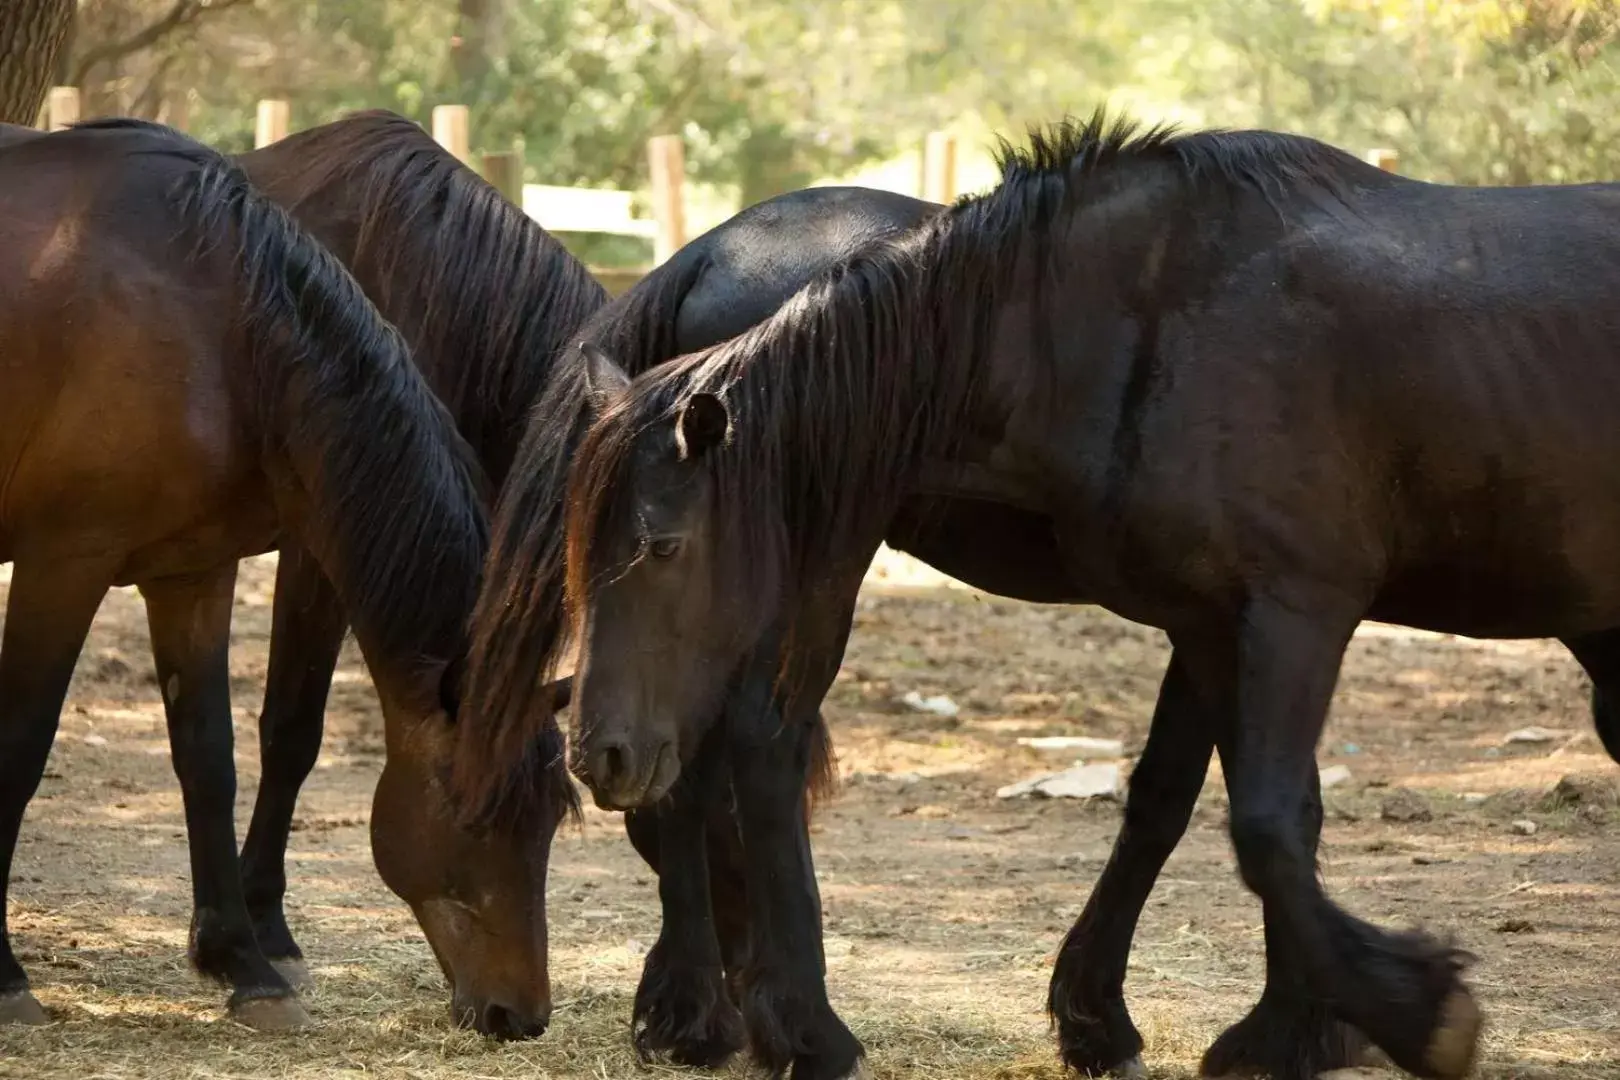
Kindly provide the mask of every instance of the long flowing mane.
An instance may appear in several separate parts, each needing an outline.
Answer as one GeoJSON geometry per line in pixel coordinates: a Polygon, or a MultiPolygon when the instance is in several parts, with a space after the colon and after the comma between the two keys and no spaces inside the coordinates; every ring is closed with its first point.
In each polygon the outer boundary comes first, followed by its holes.
{"type": "Polygon", "coordinates": [[[178,162],[168,200],[180,223],[180,239],[210,266],[224,262],[239,275],[242,308],[236,317],[244,348],[233,375],[252,408],[270,468],[289,468],[314,505],[307,526],[324,534],[317,545],[363,641],[381,646],[395,659],[447,660],[458,649],[460,614],[468,610],[486,540],[479,468],[446,412],[419,375],[399,334],[384,320],[340,262],[251,185],[239,165],[171,129],[139,121],[116,119],[82,123],[73,130],[122,134],[129,157],[178,162]]]}
{"type": "MultiPolygon", "coordinates": [[[[559,674],[568,633],[564,596],[565,569],[564,516],[568,469],[593,416],[584,353],[569,347],[552,364],[544,390],[531,413],[507,483],[503,484],[494,513],[492,546],[485,567],[484,582],[470,622],[471,639],[464,693],[464,718],[457,747],[456,783],[473,822],[494,826],[521,813],[524,787],[534,782],[522,768],[501,777],[480,766],[480,762],[511,760],[541,732],[556,726],[540,688],[559,674]]],[[[677,316],[683,301],[704,268],[702,259],[680,252],[619,297],[600,308],[575,334],[575,340],[592,342],[617,359],[633,376],[675,356],[677,316]]]]}
{"type": "Polygon", "coordinates": [[[400,327],[429,380],[497,484],[502,482],[513,458],[530,405],[538,398],[553,362],[580,327],[608,299],[604,289],[558,241],[409,120],[385,111],[368,111],[300,133],[242,160],[278,199],[285,182],[294,212],[318,220],[324,207],[337,206],[354,225],[353,251],[338,250],[379,308],[400,327]]]}
{"type": "MultiPolygon", "coordinates": [[[[246,382],[270,460],[283,459],[314,504],[307,527],[362,642],[382,648],[390,662],[429,668],[457,660],[465,645],[465,617],[472,607],[487,542],[483,473],[446,408],[429,389],[398,332],[383,319],[345,267],[279,208],[252,187],[240,166],[169,129],[134,120],[95,121],[80,127],[134,133],[139,152],[179,159],[189,166],[176,180],[170,198],[183,223],[182,239],[205,256],[225,242],[242,281],[246,382]]],[[[562,736],[554,727],[525,743],[520,752],[532,778],[516,822],[531,821],[547,810],[559,816],[577,810],[577,797],[564,769],[562,736]]],[[[507,762],[484,761],[481,768],[504,771],[514,767],[507,762]]]]}
{"type": "Polygon", "coordinates": [[[720,572],[754,576],[731,586],[753,596],[773,577],[792,590],[811,591],[839,556],[877,543],[928,459],[948,459],[964,437],[1000,302],[1018,289],[1031,308],[1031,340],[1052,349],[1041,293],[1057,250],[1054,224],[1083,201],[1091,186],[1123,165],[1156,164],[1172,169],[1195,195],[1217,189],[1255,191],[1274,207],[1298,186],[1336,192],[1367,166],[1315,140],[1271,133],[1210,131],[1187,134],[1098,113],[1084,123],[1067,121],[1032,135],[1027,149],[1001,148],[1001,185],[986,195],[968,198],[896,241],[870,248],[808,285],[768,321],[728,343],[663,365],[637,379],[629,392],[598,420],[582,443],[570,481],[567,533],[568,604],[576,616],[600,567],[596,538],[622,524],[624,481],[639,436],[650,427],[670,423],[695,393],[713,393],[725,400],[733,422],[727,445],[706,458],[714,486],[720,572]]]}

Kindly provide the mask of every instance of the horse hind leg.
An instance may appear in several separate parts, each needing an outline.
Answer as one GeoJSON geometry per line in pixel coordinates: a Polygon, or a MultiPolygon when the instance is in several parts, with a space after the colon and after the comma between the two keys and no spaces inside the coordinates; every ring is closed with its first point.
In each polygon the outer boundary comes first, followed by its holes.
{"type": "Polygon", "coordinates": [[[98,606],[112,580],[113,567],[78,563],[38,565],[22,559],[14,567],[0,652],[0,1025],[45,1023],[49,1018],[30,990],[28,978],[14,954],[5,920],[8,884],[22,818],[44,771],[75,664],[98,606]]]}
{"type": "Polygon", "coordinates": [[[1082,1075],[1140,1075],[1143,1041],[1125,1006],[1124,984],[1131,945],[1140,913],[1163,866],[1183,836],[1201,788],[1213,746],[1213,728],[1191,692],[1182,657],[1174,654],[1166,672],[1144,751],[1132,777],[1122,823],[1112,853],[1082,912],[1061,945],[1050,983],[1047,1008],[1057,1032],[1061,1061],[1082,1075]]]}
{"type": "Polygon", "coordinates": [[[234,822],[235,778],[228,664],[229,631],[236,570],[235,563],[204,575],[143,583],[155,661],[168,724],[173,765],[181,786],[190,849],[194,907],[189,953],[198,971],[232,987],[228,1010],[237,1021],[262,1030],[283,1030],[306,1025],[308,1018],[287,981],[265,958],[255,939],[244,895],[236,848],[234,822]]]}
{"type": "Polygon", "coordinates": [[[1593,722],[1603,746],[1613,760],[1620,764],[1620,627],[1579,637],[1562,639],[1584,669],[1592,684],[1591,706],[1593,722]]]}
{"type": "Polygon", "coordinates": [[[269,661],[264,704],[259,723],[261,778],[240,862],[243,887],[256,940],[266,957],[296,990],[307,988],[312,982],[303,955],[288,926],[284,906],[286,888],[286,852],[298,795],[319,755],[326,704],[345,629],[345,615],[336,593],[311,556],[300,548],[284,545],[278,560],[269,661]]]}

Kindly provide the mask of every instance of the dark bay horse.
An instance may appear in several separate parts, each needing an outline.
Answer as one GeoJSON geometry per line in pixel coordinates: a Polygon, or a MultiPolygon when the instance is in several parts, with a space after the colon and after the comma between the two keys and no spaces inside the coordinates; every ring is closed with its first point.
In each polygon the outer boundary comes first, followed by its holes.
{"type": "MultiPolygon", "coordinates": [[[[1087,1071],[1123,1064],[1140,1044],[1111,973],[1121,974],[1136,910],[1185,827],[1211,752],[1221,754],[1239,870],[1264,903],[1271,984],[1256,1011],[1211,1048],[1206,1071],[1253,1068],[1292,1080],[1321,1069],[1330,1021],[1364,1032],[1400,1066],[1422,1076],[1461,1077],[1472,1067],[1482,1016],[1460,975],[1468,957],[1421,932],[1391,933],[1354,918],[1327,899],[1315,874],[1314,755],[1346,642],[1364,617],[1480,637],[1560,637],[1597,684],[1599,726],[1612,744],[1620,582],[1611,565],[1620,534],[1619,321],[1609,274],[1620,274],[1620,186],[1463,190],[1400,179],[1313,140],[1264,132],[1146,133],[1098,118],[1037,137],[1028,152],[1006,154],[1001,187],[835,269],[737,341],[652,370],[613,397],[583,443],[571,477],[567,566],[580,655],[574,693],[577,767],[604,802],[633,806],[659,799],[715,736],[729,744],[743,828],[759,812],[784,846],[796,843],[790,801],[767,790],[790,786],[804,754],[803,724],[765,738],[729,707],[746,690],[762,702],[821,696],[849,625],[840,618],[879,539],[918,490],[1040,513],[1074,596],[1167,631],[1175,648],[1112,860],[1060,953],[1049,1000],[1066,1063],[1087,1071]]],[[[787,909],[775,914],[797,937],[812,924],[787,909]]]]}
{"type": "MultiPolygon", "coordinates": [[[[505,759],[555,721],[548,689],[563,653],[563,500],[569,463],[603,393],[595,361],[609,352],[634,373],[728,339],[766,318],[811,278],[872,242],[897,235],[940,210],[939,205],[865,188],[825,187],[790,193],[753,206],[687,245],[622,296],[598,311],[575,335],[581,345],[559,357],[497,505],[491,554],[473,625],[459,775],[484,821],[500,821],[539,778],[487,774],[479,763],[505,759]]],[[[743,1022],[726,989],[725,972],[735,981],[743,975],[751,895],[766,895],[754,878],[773,872],[762,859],[744,861],[730,799],[715,795],[728,781],[721,761],[715,785],[686,785],[669,804],[626,814],[626,828],[639,853],[659,874],[665,925],[649,953],[635,999],[633,1024],[642,1053],[667,1050],[676,1062],[716,1066],[744,1044],[743,1022]]],[[[804,782],[813,796],[830,784],[832,765],[825,727],[812,715],[804,782]]],[[[794,1017],[752,1023],[755,1047],[774,1047],[790,1037],[794,1017]]]]}
{"type": "MultiPolygon", "coordinates": [[[[492,486],[504,482],[529,412],[557,356],[579,326],[608,300],[601,286],[563,246],[409,120],[392,113],[375,110],[307,130],[237,159],[252,182],[343,262],[381,313],[399,329],[418,368],[474,451],[492,486]]],[[[241,859],[243,883],[256,937],[265,954],[297,986],[308,982],[307,969],[285,918],[285,854],[299,790],[319,755],[326,702],[347,622],[338,592],[315,558],[296,542],[284,538],[280,546],[264,707],[260,717],[261,780],[241,859]]],[[[456,1000],[456,1018],[486,1033],[513,1034],[509,1015],[470,995],[456,1000]]],[[[416,889],[455,874],[456,852],[428,847],[416,852],[408,876],[416,889]]],[[[537,887],[489,899],[544,918],[545,847],[535,849],[537,887]]],[[[572,807],[572,787],[565,784],[528,824],[545,844],[572,807]]],[[[528,977],[547,985],[545,949],[527,941],[507,943],[526,959],[528,977]]],[[[529,751],[558,743],[531,742],[529,751]]]]}
{"type": "MultiPolygon", "coordinates": [[[[256,1027],[289,1027],[305,1020],[290,986],[257,946],[236,864],[227,650],[236,561],[291,539],[312,555],[348,612],[384,706],[389,750],[373,808],[373,851],[382,877],[412,905],[459,998],[505,1013],[504,1025],[530,1031],[544,1024],[544,918],[532,900],[545,845],[527,835],[464,831],[441,779],[452,734],[445,716],[445,670],[459,653],[487,542],[478,466],[396,335],[337,261],[259,194],[231,162],[171,130],[133,121],[103,121],[53,135],[8,139],[0,163],[0,478],[0,560],[14,562],[0,662],[0,882],[7,878],[22,816],[42,773],[75,660],[102,595],[112,584],[138,584],[145,600],[191,847],[195,911],[189,953],[198,970],[231,986],[231,1013],[256,1027]],[[437,855],[438,877],[417,875],[424,851],[437,855]]],[[[6,938],[0,940],[0,1022],[37,1022],[45,1017],[6,938]]]]}

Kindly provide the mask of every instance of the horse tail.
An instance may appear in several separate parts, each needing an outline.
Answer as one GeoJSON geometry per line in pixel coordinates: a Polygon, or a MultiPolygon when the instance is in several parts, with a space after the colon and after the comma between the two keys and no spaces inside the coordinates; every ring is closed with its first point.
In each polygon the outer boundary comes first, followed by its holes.
{"type": "Polygon", "coordinates": [[[1620,700],[1613,693],[1606,691],[1603,685],[1594,681],[1591,699],[1592,718],[1601,743],[1613,761],[1620,764],[1620,700]]]}
{"type": "Polygon", "coordinates": [[[806,786],[806,817],[812,816],[814,809],[837,792],[838,780],[836,753],[825,717],[818,711],[810,737],[810,762],[806,786]]]}
{"type": "Polygon", "coordinates": [[[231,275],[239,296],[237,393],[256,422],[264,463],[282,518],[316,556],[337,590],[371,662],[423,665],[451,660],[461,649],[461,624],[473,601],[487,537],[478,467],[447,411],[429,391],[396,330],[382,318],[341,263],[252,185],[232,160],[169,128],[127,119],[86,123],[81,128],[123,131],[134,140],[130,151],[180,162],[168,196],[194,263],[231,275]]]}

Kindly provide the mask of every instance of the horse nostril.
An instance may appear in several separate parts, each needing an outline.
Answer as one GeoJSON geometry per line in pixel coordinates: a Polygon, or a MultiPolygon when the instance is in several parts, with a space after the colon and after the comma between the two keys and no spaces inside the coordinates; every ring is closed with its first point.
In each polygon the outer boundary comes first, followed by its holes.
{"type": "Polygon", "coordinates": [[[522,1017],[515,1011],[499,1004],[491,1003],[485,1006],[481,1014],[479,1028],[482,1033],[506,1041],[535,1038],[544,1034],[547,1025],[546,1020],[536,1017],[522,1017]]]}
{"type": "Polygon", "coordinates": [[[598,748],[590,759],[590,774],[598,787],[610,789],[634,775],[635,757],[629,745],[622,742],[614,742],[598,748]]]}

